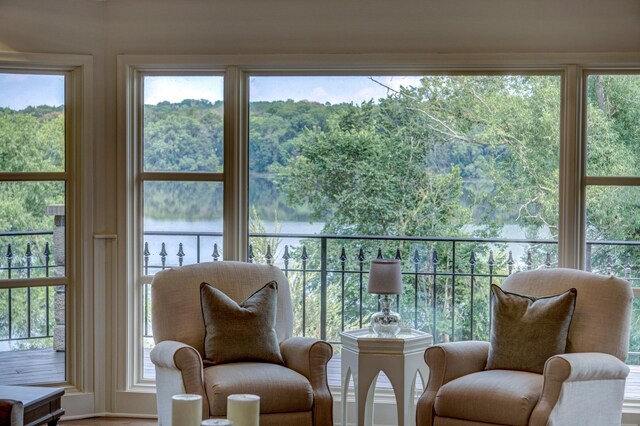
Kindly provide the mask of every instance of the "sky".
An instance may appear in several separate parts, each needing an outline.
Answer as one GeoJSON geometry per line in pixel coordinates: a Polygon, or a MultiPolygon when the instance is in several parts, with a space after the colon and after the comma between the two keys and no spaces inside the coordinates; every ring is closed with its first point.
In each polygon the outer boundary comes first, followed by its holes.
{"type": "Polygon", "coordinates": [[[18,110],[31,106],[44,105],[59,106],[64,104],[64,76],[58,75],[23,74],[13,73],[0,73],[0,107],[7,107],[18,110]]]}
{"type": "MultiPolygon", "coordinates": [[[[297,101],[305,100],[332,104],[346,102],[360,103],[381,98],[387,96],[387,89],[366,76],[258,76],[250,78],[250,101],[292,100],[297,101]]],[[[64,104],[64,77],[60,75],[48,75],[0,73],[0,107],[9,107],[13,109],[22,109],[28,106],[45,105],[58,106],[64,104]]],[[[168,77],[150,76],[145,78],[145,89],[144,100],[145,104],[155,104],[165,101],[174,103],[187,99],[206,99],[214,102],[223,99],[223,78],[219,76],[174,76],[168,77]]],[[[381,76],[374,79],[396,90],[402,86],[415,85],[419,84],[420,76],[381,76]]]]}

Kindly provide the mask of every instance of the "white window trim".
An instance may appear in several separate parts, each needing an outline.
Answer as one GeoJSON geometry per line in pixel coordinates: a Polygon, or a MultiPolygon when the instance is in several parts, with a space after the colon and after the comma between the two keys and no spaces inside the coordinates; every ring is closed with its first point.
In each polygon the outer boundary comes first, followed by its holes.
{"type": "MultiPolygon", "coordinates": [[[[562,76],[560,152],[560,202],[559,267],[582,268],[584,260],[584,233],[581,228],[584,218],[584,178],[581,158],[583,150],[582,113],[582,75],[584,70],[605,69],[637,69],[640,65],[640,53],[534,53],[530,54],[435,54],[431,55],[409,54],[245,55],[118,55],[118,62],[118,150],[121,181],[128,181],[131,171],[126,160],[131,143],[129,111],[133,86],[131,74],[138,70],[181,71],[225,68],[225,146],[224,253],[227,260],[246,260],[248,211],[246,185],[248,174],[247,134],[248,76],[260,74],[300,75],[321,74],[350,75],[404,73],[426,74],[443,73],[552,73],[562,76]]],[[[119,337],[118,344],[131,350],[136,343],[130,339],[136,326],[131,319],[136,318],[132,303],[138,303],[132,291],[133,276],[127,275],[137,260],[131,244],[131,220],[126,205],[131,202],[126,185],[119,185],[118,197],[121,201],[119,212],[119,234],[127,236],[126,250],[120,250],[118,260],[129,267],[120,269],[118,286],[121,296],[118,301],[121,306],[126,306],[129,314],[126,320],[127,339],[119,337]]],[[[132,393],[153,391],[153,384],[136,382],[132,372],[117,371],[119,388],[132,393]]],[[[123,359],[128,371],[131,364],[123,359]]]]}
{"type": "Polygon", "coordinates": [[[67,400],[77,395],[86,403],[93,405],[93,396],[86,398],[86,392],[91,392],[94,386],[93,375],[94,362],[93,305],[92,246],[88,242],[93,231],[93,143],[93,123],[92,119],[93,97],[93,58],[88,55],[71,55],[0,52],[0,69],[40,72],[65,73],[66,78],[65,89],[66,171],[56,176],[64,175],[67,182],[66,203],[65,278],[51,278],[52,282],[66,283],[66,381],[52,385],[65,386],[67,400]]]}

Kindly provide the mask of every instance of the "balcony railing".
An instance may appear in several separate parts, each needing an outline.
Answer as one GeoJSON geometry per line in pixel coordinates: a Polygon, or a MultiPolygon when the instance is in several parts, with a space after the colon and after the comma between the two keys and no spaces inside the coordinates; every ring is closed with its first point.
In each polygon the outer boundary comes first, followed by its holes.
{"type": "MultiPolygon", "coordinates": [[[[7,342],[26,341],[53,337],[54,323],[53,318],[55,314],[53,307],[54,292],[51,286],[42,287],[0,288],[0,342],[7,342]]],[[[63,265],[56,265],[53,261],[53,231],[33,231],[29,232],[10,232],[0,233],[0,237],[2,254],[0,258],[0,279],[39,278],[53,276],[55,268],[63,265]]]]}
{"type": "MultiPolygon", "coordinates": [[[[247,261],[278,265],[289,278],[294,302],[295,334],[316,336],[334,342],[339,341],[339,332],[345,329],[366,326],[370,315],[378,309],[377,296],[366,294],[366,283],[370,259],[381,257],[394,257],[402,260],[405,292],[396,298],[396,307],[406,324],[433,333],[435,342],[487,338],[490,326],[489,303],[490,285],[499,282],[514,271],[557,266],[557,242],[553,240],[526,239],[359,236],[265,233],[252,233],[247,261]]],[[[0,289],[0,341],[26,340],[52,337],[53,313],[50,286],[0,289]],[[23,292],[24,307],[16,306],[17,292],[23,292]]],[[[185,232],[147,232],[143,257],[144,275],[151,275],[159,270],[184,264],[221,259],[221,233],[185,232]]],[[[52,261],[53,232],[49,231],[1,233],[0,279],[50,277],[57,266],[52,261]]],[[[588,241],[586,270],[625,277],[634,284],[639,281],[640,242],[614,241],[588,241]]],[[[147,283],[143,288],[145,320],[144,335],[151,338],[150,287],[147,283]]]]}
{"type": "MultiPolygon", "coordinates": [[[[251,233],[248,261],[278,265],[289,278],[294,305],[295,335],[310,335],[337,343],[341,330],[366,326],[370,315],[378,310],[377,296],[366,294],[366,283],[370,259],[378,257],[394,257],[402,260],[405,292],[396,298],[396,307],[407,325],[432,333],[436,342],[475,339],[487,339],[490,327],[489,301],[491,284],[498,284],[513,271],[557,266],[557,242],[553,240],[533,239],[405,237],[322,235],[268,233],[251,233]]],[[[144,271],[148,276],[161,269],[184,264],[221,259],[220,245],[221,233],[193,233],[155,232],[145,234],[144,271]],[[169,245],[164,241],[170,239],[178,244],[169,245]]],[[[640,257],[640,242],[606,241],[588,241],[587,246],[587,269],[596,272],[617,274],[635,283],[638,279],[637,261],[640,257]]],[[[144,336],[151,337],[150,314],[150,288],[148,284],[143,287],[145,315],[144,336]]]]}

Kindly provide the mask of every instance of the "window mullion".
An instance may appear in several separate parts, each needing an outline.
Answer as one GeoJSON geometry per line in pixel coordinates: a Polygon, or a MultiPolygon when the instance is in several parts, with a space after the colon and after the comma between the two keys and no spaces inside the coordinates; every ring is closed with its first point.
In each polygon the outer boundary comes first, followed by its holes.
{"type": "Polygon", "coordinates": [[[225,260],[246,260],[248,240],[248,148],[247,133],[248,97],[246,91],[246,77],[242,71],[236,67],[228,67],[225,74],[224,107],[224,140],[225,148],[224,171],[225,178],[224,187],[223,255],[225,260]]]}
{"type": "Polygon", "coordinates": [[[578,268],[582,267],[583,255],[584,233],[582,227],[584,212],[584,201],[583,189],[581,180],[582,176],[581,112],[582,82],[580,68],[575,65],[570,65],[566,69],[563,79],[563,86],[561,132],[559,205],[559,231],[558,236],[559,250],[558,257],[559,261],[558,266],[563,267],[578,268]]]}

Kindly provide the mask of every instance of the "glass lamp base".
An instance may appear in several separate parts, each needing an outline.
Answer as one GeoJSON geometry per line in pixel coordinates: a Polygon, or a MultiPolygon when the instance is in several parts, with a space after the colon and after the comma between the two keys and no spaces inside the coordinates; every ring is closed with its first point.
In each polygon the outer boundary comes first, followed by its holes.
{"type": "Polygon", "coordinates": [[[382,311],[373,314],[371,318],[371,326],[374,332],[380,337],[394,337],[399,333],[401,326],[401,319],[399,314],[390,310],[391,300],[386,294],[380,301],[382,311]]]}

